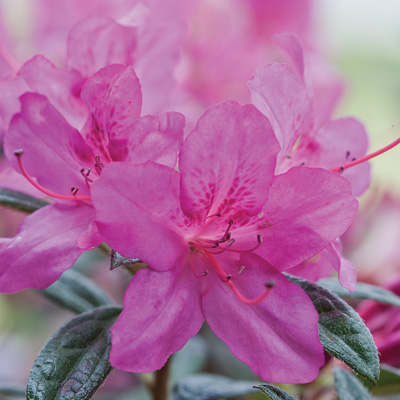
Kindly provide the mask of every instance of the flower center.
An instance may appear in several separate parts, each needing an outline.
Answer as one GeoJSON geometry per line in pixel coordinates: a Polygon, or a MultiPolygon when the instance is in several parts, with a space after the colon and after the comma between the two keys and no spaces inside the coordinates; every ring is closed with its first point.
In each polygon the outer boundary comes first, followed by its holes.
{"type": "MultiPolygon", "coordinates": [[[[232,247],[235,242],[235,239],[231,237],[231,228],[234,222],[232,219],[230,219],[226,231],[220,239],[215,240],[196,237],[189,240],[188,243],[192,251],[193,252],[198,254],[206,265],[210,266],[222,282],[227,284],[236,296],[244,303],[250,305],[258,304],[268,296],[274,286],[274,282],[266,282],[265,284],[266,290],[259,296],[252,299],[248,298],[241,293],[234,282],[245,270],[244,266],[240,267],[236,275],[227,274],[219,262],[216,256],[222,253],[227,252],[243,253],[255,251],[262,243],[261,235],[257,234],[257,243],[253,248],[244,250],[234,249],[232,247]]],[[[190,266],[195,277],[200,278],[207,276],[209,274],[209,270],[205,270],[201,276],[196,272],[192,256],[189,254],[189,260],[190,266]]]]}

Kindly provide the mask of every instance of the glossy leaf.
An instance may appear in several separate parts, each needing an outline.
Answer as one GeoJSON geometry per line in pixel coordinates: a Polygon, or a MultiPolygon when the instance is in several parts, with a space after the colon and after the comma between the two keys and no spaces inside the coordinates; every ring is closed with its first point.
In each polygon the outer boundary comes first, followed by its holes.
{"type": "Polygon", "coordinates": [[[248,381],[237,381],[225,377],[209,374],[198,374],[186,377],[178,381],[173,390],[173,400],[210,400],[223,398],[227,398],[247,394],[255,391],[253,387],[254,382],[248,381]]]}
{"type": "Polygon", "coordinates": [[[325,351],[342,361],[349,366],[355,371],[372,382],[376,383],[379,377],[379,361],[377,349],[370,332],[356,311],[346,303],[329,290],[309,281],[296,277],[287,275],[288,279],[303,288],[312,301],[319,314],[319,333],[320,339],[325,351]]]}
{"type": "Polygon", "coordinates": [[[271,400],[295,400],[295,398],[291,396],[287,393],[285,392],[281,389],[275,386],[267,384],[261,384],[263,385],[253,386],[256,388],[260,390],[271,400]]]}
{"type": "Polygon", "coordinates": [[[122,307],[114,306],[107,306],[94,309],[89,312],[75,317],[58,330],[55,334],[45,345],[38,355],[36,359],[29,378],[27,388],[27,400],[53,400],[57,399],[80,400],[90,399],[106,378],[112,369],[108,359],[111,346],[111,337],[110,328],[120,313],[122,307]]]}
{"type": "Polygon", "coordinates": [[[367,388],[350,372],[338,367],[334,368],[335,386],[336,391],[338,400],[372,400],[372,398],[368,392],[367,388]]]}
{"type": "Polygon", "coordinates": [[[356,289],[352,294],[347,290],[341,286],[337,279],[331,278],[326,278],[319,281],[318,280],[318,284],[330,290],[336,294],[341,297],[355,299],[368,299],[378,301],[378,302],[395,306],[400,307],[400,297],[388,290],[381,287],[365,283],[356,283],[356,289]]]}
{"type": "Polygon", "coordinates": [[[39,292],[56,304],[75,313],[81,313],[86,312],[96,307],[106,305],[110,305],[111,301],[105,292],[92,281],[77,271],[70,269],[63,273],[59,280],[47,288],[39,292]]]}
{"type": "Polygon", "coordinates": [[[0,205],[5,207],[14,209],[22,211],[27,213],[31,213],[49,204],[45,201],[26,194],[21,192],[3,188],[0,188],[0,205]]]}

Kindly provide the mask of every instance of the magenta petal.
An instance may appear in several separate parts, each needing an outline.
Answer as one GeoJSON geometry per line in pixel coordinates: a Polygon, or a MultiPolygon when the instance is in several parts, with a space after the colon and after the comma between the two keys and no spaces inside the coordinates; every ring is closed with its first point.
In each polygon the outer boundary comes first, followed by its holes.
{"type": "Polygon", "coordinates": [[[89,190],[80,171],[82,167],[91,167],[94,160],[94,156],[91,150],[85,143],[77,130],[71,127],[62,116],[49,102],[44,96],[32,93],[26,93],[21,98],[21,113],[16,115],[11,122],[9,130],[5,138],[5,153],[11,165],[19,172],[19,167],[13,151],[23,148],[24,152],[22,159],[29,174],[37,179],[40,184],[46,188],[61,194],[70,195],[72,187],[80,187],[79,194],[87,194],[89,190]]]}
{"type": "Polygon", "coordinates": [[[133,64],[135,51],[137,44],[137,28],[123,26],[117,23],[112,19],[107,17],[93,16],[85,19],[81,21],[71,30],[68,41],[68,57],[67,64],[69,68],[77,70],[84,76],[91,76],[101,68],[114,63],[129,65],[133,64]]]}
{"type": "Polygon", "coordinates": [[[184,261],[190,246],[185,242],[181,228],[184,224],[183,216],[179,206],[179,175],[174,170],[158,164],[150,163],[135,165],[117,162],[108,165],[91,188],[92,199],[97,212],[97,225],[102,236],[111,247],[126,257],[138,258],[147,263],[156,270],[167,270],[184,261]]]}
{"type": "Polygon", "coordinates": [[[277,176],[271,187],[268,200],[264,208],[263,221],[260,225],[263,242],[258,252],[273,265],[281,270],[285,270],[299,264],[320,252],[333,241],[345,232],[353,220],[358,207],[358,202],[353,196],[349,182],[337,174],[322,169],[301,167],[295,167],[284,174],[277,176]]]}
{"type": "Polygon", "coordinates": [[[114,64],[101,69],[88,80],[82,90],[82,99],[88,107],[89,111],[89,117],[83,129],[82,134],[85,139],[95,150],[103,158],[108,161],[108,149],[109,141],[121,135],[128,126],[136,122],[140,118],[142,97],[139,81],[133,69],[122,65],[114,64]]]}
{"type": "Polygon", "coordinates": [[[209,108],[199,120],[197,126],[184,142],[180,156],[181,184],[181,200],[182,208],[187,215],[198,213],[204,217],[209,213],[214,214],[218,213],[229,215],[237,211],[245,211],[253,215],[258,212],[267,199],[268,191],[272,181],[276,162],[276,157],[279,147],[271,127],[267,119],[251,105],[241,106],[233,101],[228,101],[217,106],[209,108]]]}
{"type": "Polygon", "coordinates": [[[297,138],[311,130],[313,125],[314,112],[312,101],[305,83],[297,76],[290,72],[287,66],[283,64],[269,64],[256,69],[252,78],[248,83],[248,85],[251,95],[252,103],[269,119],[274,130],[281,145],[282,150],[278,158],[278,166],[282,159],[288,155],[297,138]]]}
{"type": "Polygon", "coordinates": [[[112,348],[110,356],[111,364],[116,368],[132,372],[151,372],[161,368],[165,363],[170,355],[181,349],[189,339],[197,333],[204,321],[200,301],[200,281],[194,278],[189,269],[185,268],[180,268],[176,270],[160,273],[150,269],[140,269],[131,282],[125,294],[123,311],[112,328],[112,348]]]}
{"type": "Polygon", "coordinates": [[[127,143],[125,147],[129,149],[128,155],[126,161],[138,164],[149,160],[174,168],[177,161],[177,156],[182,144],[184,129],[184,116],[176,112],[163,113],[159,117],[151,116],[147,116],[143,117],[134,125],[127,129],[126,133],[128,137],[127,143]]]}
{"type": "Polygon", "coordinates": [[[233,281],[241,292],[249,298],[255,298],[265,290],[264,282],[272,280],[275,284],[268,297],[256,305],[247,305],[241,302],[233,293],[226,284],[221,282],[216,276],[203,278],[209,280],[209,289],[202,299],[203,312],[210,327],[217,336],[226,343],[234,355],[240,360],[246,363],[263,380],[285,383],[303,383],[311,381],[318,376],[319,369],[324,363],[323,349],[319,339],[318,330],[318,314],[306,293],[298,286],[290,282],[263,259],[255,255],[242,255],[240,262],[236,267],[243,265],[246,267],[241,275],[233,278],[233,281]]]}
{"type": "Polygon", "coordinates": [[[20,227],[15,237],[10,239],[0,239],[0,291],[8,293],[28,288],[43,289],[56,281],[63,272],[71,266],[83,251],[76,245],[77,238],[85,232],[94,216],[94,210],[90,207],[77,205],[73,206],[56,203],[45,207],[35,212],[26,218],[20,227]]]}

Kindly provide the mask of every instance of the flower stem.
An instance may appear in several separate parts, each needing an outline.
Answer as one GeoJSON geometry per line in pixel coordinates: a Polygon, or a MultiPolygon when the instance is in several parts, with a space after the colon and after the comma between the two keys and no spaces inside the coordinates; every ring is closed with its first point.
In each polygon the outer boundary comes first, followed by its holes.
{"type": "Polygon", "coordinates": [[[169,370],[169,366],[172,355],[167,361],[165,365],[159,370],[155,372],[154,382],[151,389],[153,396],[153,400],[168,400],[168,392],[169,370]]]}

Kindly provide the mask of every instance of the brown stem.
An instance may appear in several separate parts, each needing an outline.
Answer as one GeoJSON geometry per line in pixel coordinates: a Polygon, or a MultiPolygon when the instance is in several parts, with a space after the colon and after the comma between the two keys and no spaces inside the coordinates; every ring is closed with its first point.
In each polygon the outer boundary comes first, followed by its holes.
{"type": "Polygon", "coordinates": [[[152,388],[153,400],[167,400],[168,396],[168,387],[169,371],[169,367],[171,356],[167,361],[165,365],[159,370],[155,372],[155,377],[154,382],[152,388]]]}

